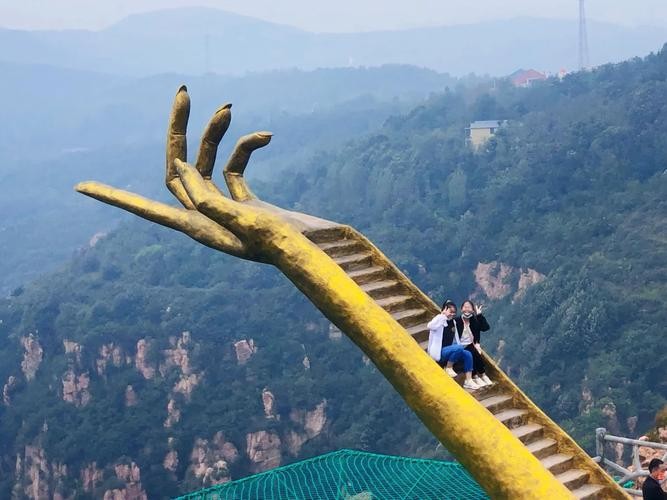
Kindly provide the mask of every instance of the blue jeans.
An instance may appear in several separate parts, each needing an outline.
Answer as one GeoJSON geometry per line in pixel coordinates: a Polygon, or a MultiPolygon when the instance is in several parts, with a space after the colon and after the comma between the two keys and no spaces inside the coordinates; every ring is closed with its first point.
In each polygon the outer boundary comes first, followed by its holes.
{"type": "Polygon", "coordinates": [[[469,351],[465,350],[463,346],[458,344],[453,344],[442,348],[440,361],[443,365],[449,362],[455,363],[459,361],[463,362],[465,372],[471,372],[473,367],[473,359],[472,355],[469,351]]]}

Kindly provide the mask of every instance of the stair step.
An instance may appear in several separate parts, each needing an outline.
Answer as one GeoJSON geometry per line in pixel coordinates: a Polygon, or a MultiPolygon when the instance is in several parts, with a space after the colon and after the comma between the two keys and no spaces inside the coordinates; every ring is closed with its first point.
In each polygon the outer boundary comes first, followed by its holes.
{"type": "Polygon", "coordinates": [[[382,280],[367,283],[361,286],[362,289],[374,299],[379,299],[396,294],[400,290],[401,286],[396,280],[382,280]]]}
{"type": "Polygon", "coordinates": [[[501,410],[506,408],[511,405],[512,401],[512,395],[508,394],[498,394],[480,400],[480,403],[488,410],[493,413],[501,410]]]}
{"type": "Polygon", "coordinates": [[[569,489],[571,490],[576,489],[583,485],[588,479],[589,473],[583,470],[577,469],[570,469],[565,472],[555,475],[556,479],[569,489]]]}
{"type": "Polygon", "coordinates": [[[345,231],[340,227],[328,227],[326,228],[308,232],[304,234],[307,238],[318,246],[326,242],[330,242],[343,239],[345,238],[345,231]]]}
{"type": "Polygon", "coordinates": [[[340,256],[352,253],[356,250],[363,248],[362,242],[351,239],[344,239],[318,244],[319,248],[332,257],[340,256]]]}
{"type": "Polygon", "coordinates": [[[429,329],[427,327],[427,323],[423,323],[406,329],[409,334],[419,343],[425,342],[424,349],[427,348],[428,344],[429,329]]]}
{"type": "Polygon", "coordinates": [[[428,312],[423,309],[409,309],[391,313],[392,317],[400,324],[405,328],[406,327],[412,326],[421,322],[423,322],[423,317],[428,312]]]}
{"type": "Polygon", "coordinates": [[[429,331],[427,325],[427,323],[423,323],[418,325],[413,326],[408,329],[407,330],[410,335],[414,336],[423,331],[427,332],[429,331]]]}
{"type": "Polygon", "coordinates": [[[516,428],[522,426],[525,422],[526,418],[529,414],[529,411],[525,409],[517,409],[514,408],[510,409],[503,410],[493,416],[506,426],[511,429],[516,428]]]}
{"type": "Polygon", "coordinates": [[[586,484],[578,488],[571,490],[571,491],[578,500],[592,500],[597,498],[597,494],[603,490],[605,486],[594,484],[586,484]]]}
{"type": "Polygon", "coordinates": [[[528,450],[537,458],[540,459],[552,454],[557,450],[557,443],[555,440],[548,438],[544,438],[533,442],[527,445],[528,450]]]}
{"type": "Polygon", "coordinates": [[[375,301],[377,304],[384,309],[389,312],[393,312],[401,310],[405,310],[411,304],[408,304],[412,301],[412,297],[408,295],[397,295],[383,298],[375,301]]]}
{"type": "MultiPolygon", "coordinates": [[[[479,401],[490,397],[494,395],[498,392],[499,388],[497,384],[494,384],[490,386],[485,386],[479,389],[474,390],[470,390],[466,389],[466,391],[479,401]]],[[[462,386],[465,379],[465,375],[461,371],[458,375],[456,379],[462,386]]],[[[455,365],[455,369],[458,367],[455,365]]]]}
{"type": "Polygon", "coordinates": [[[543,466],[549,470],[553,474],[558,474],[564,472],[572,467],[573,457],[572,455],[558,453],[545,457],[540,460],[543,466]]]}
{"type": "Polygon", "coordinates": [[[525,444],[527,444],[541,437],[544,429],[542,425],[530,423],[511,429],[511,433],[521,441],[525,444]]]}
{"type": "Polygon", "coordinates": [[[355,270],[363,268],[371,267],[371,251],[366,251],[338,257],[336,257],[333,259],[339,266],[345,270],[355,270]]]}
{"type": "Polygon", "coordinates": [[[350,278],[354,280],[358,284],[363,284],[380,279],[387,273],[384,268],[380,266],[372,266],[365,268],[361,269],[353,270],[347,273],[350,278]]]}

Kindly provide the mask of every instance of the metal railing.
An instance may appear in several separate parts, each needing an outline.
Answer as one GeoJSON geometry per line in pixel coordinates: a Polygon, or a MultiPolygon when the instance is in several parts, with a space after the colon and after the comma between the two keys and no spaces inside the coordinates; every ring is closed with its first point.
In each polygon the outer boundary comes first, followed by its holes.
{"type": "MultiPolygon", "coordinates": [[[[597,456],[593,458],[594,461],[618,474],[623,475],[617,482],[622,485],[627,482],[635,480],[641,477],[645,477],[649,475],[648,470],[642,469],[639,454],[639,447],[646,447],[661,450],[665,450],[662,460],[667,462],[667,444],[652,442],[609,435],[605,428],[596,428],[596,450],[597,456]],[[605,457],[605,444],[608,442],[617,443],[632,446],[632,461],[633,471],[626,468],[605,457]]],[[[625,491],[632,495],[642,497],[642,491],[625,487],[625,491]]]]}

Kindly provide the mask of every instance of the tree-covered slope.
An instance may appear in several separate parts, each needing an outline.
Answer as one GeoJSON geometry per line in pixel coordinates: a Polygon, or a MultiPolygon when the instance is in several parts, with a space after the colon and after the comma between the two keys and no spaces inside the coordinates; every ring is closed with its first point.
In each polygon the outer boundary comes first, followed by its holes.
{"type": "Polygon", "coordinates": [[[26,444],[44,448],[49,465],[64,463],[75,474],[58,483],[53,472],[43,483],[67,492],[85,492],[78,471],[109,468],[89,494],[96,496],[111,488],[103,482],[116,475],[112,467],[126,458],[140,465],[142,486],[153,499],[195,489],[216,479],[235,477],[329,449],[352,446],[372,449],[377,446],[397,452],[422,449],[426,455],[435,453],[436,444],[380,377],[347,340],[330,331],[329,324],[276,271],[227,258],[162,229],[131,223],[74,259],[66,271],[37,282],[2,307],[3,348],[0,369],[8,400],[0,411],[4,496],[12,484],[30,484],[26,444]],[[25,460],[24,474],[17,479],[13,473],[17,453],[25,460]],[[385,419],[400,423],[389,433],[384,426],[375,427],[385,419]],[[197,448],[208,450],[202,458],[190,456],[197,448]],[[162,467],[164,460],[172,460],[169,468],[162,467]],[[205,475],[208,468],[215,470],[211,478],[205,475]],[[30,381],[31,366],[38,368],[30,381]]]}
{"type": "Polygon", "coordinates": [[[545,409],[585,444],[591,444],[594,426],[610,416],[610,425],[632,434],[637,420],[648,423],[667,394],[667,380],[658,368],[666,363],[665,353],[657,345],[666,318],[667,150],[667,55],[664,50],[657,55],[570,76],[561,82],[553,80],[528,90],[502,89],[468,104],[456,94],[445,95],[403,117],[391,119],[384,132],[369,140],[365,148],[353,148],[329,159],[334,168],[316,170],[304,189],[299,206],[338,219],[355,221],[437,299],[449,294],[460,299],[471,293],[490,303],[488,312],[494,319],[494,333],[488,336],[487,347],[501,358],[506,369],[545,409]],[[462,144],[461,131],[469,119],[502,118],[510,121],[486,147],[476,154],[462,144]],[[358,203],[336,204],[344,194],[358,203]]]}
{"type": "MultiPolygon", "coordinates": [[[[294,176],[255,186],[265,200],[354,225],[381,247],[413,280],[437,300],[473,295],[485,303],[492,329],[481,342],[531,397],[587,447],[598,424],[629,434],[647,427],[667,397],[667,379],[659,369],[667,360],[658,343],[666,319],[666,266],[667,50],[655,55],[518,90],[500,83],[491,94],[445,93],[407,114],[391,118],[379,132],[313,158],[294,176]],[[464,127],[473,119],[510,120],[483,149],[474,153],[464,142],[464,127]]],[[[298,292],[274,270],[217,254],[167,230],[134,220],[76,256],[67,268],[27,286],[0,304],[0,375],[7,401],[0,408],[1,495],[34,487],[35,470],[43,478],[42,487],[91,496],[115,489],[146,491],[152,499],[340,447],[431,456],[442,452],[390,388],[345,338],[340,338],[298,292]]]]}

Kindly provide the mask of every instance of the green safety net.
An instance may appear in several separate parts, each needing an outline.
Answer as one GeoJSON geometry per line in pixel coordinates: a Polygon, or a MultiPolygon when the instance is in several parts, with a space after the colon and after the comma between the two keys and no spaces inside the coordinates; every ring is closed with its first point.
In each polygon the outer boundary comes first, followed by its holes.
{"type": "Polygon", "coordinates": [[[453,462],[390,456],[344,449],[202,490],[181,497],[177,500],[339,500],[466,500],[487,499],[488,497],[461,465],[453,462]]]}

